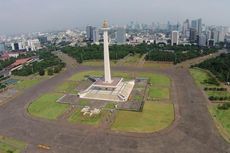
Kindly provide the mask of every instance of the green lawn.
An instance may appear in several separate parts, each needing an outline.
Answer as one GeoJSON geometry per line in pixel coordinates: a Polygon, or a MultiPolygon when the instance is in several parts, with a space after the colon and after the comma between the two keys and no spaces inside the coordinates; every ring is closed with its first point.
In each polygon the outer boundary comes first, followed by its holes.
{"type": "Polygon", "coordinates": [[[124,61],[124,62],[123,65],[127,66],[131,66],[129,65],[134,66],[137,64],[138,64],[139,61],[141,57],[140,54],[134,54],[136,55],[131,56],[133,55],[129,55],[123,59],[122,59],[121,58],[121,62],[123,62],[122,60],[125,60],[124,61]]]}
{"type": "Polygon", "coordinates": [[[190,72],[198,85],[200,86],[209,87],[218,87],[220,86],[216,86],[216,85],[205,82],[205,80],[208,80],[212,78],[208,73],[201,69],[195,68],[191,69],[190,68],[190,72]]]}
{"type": "Polygon", "coordinates": [[[225,96],[229,97],[230,95],[230,93],[227,91],[207,91],[205,92],[209,95],[207,96],[221,97],[227,97],[225,96]]]}
{"type": "Polygon", "coordinates": [[[173,122],[174,118],[174,111],[173,104],[164,103],[146,102],[144,106],[143,112],[119,111],[120,112],[118,112],[114,123],[112,126],[112,130],[115,130],[127,132],[139,132],[143,133],[152,132],[158,131],[167,127],[173,122]]]}
{"type": "Polygon", "coordinates": [[[84,79],[84,77],[88,75],[100,77],[103,76],[103,72],[101,71],[86,71],[84,72],[80,72],[75,74],[69,78],[69,80],[76,81],[80,81],[84,79]]]}
{"type": "Polygon", "coordinates": [[[144,66],[144,67],[159,68],[167,68],[172,66],[173,64],[169,62],[157,62],[149,61],[145,61],[144,66]]]}
{"type": "Polygon", "coordinates": [[[81,113],[81,109],[77,109],[68,119],[69,122],[72,123],[86,124],[91,125],[99,125],[99,122],[100,124],[102,118],[106,115],[107,112],[106,111],[102,111],[99,115],[91,116],[91,117],[88,115],[83,115],[83,113],[81,113]]]}
{"type": "Polygon", "coordinates": [[[17,81],[19,82],[15,85],[16,89],[21,90],[27,89],[37,84],[41,81],[45,79],[40,77],[36,77],[34,78],[26,78],[23,80],[17,81]]]}
{"type": "Polygon", "coordinates": [[[216,120],[217,124],[217,126],[220,132],[227,141],[230,142],[230,109],[226,110],[219,110],[217,107],[217,105],[211,105],[209,109],[211,114],[212,114],[212,117],[216,120]]]}
{"type": "MultiPolygon", "coordinates": [[[[82,65],[89,66],[103,66],[104,65],[104,61],[102,60],[90,60],[86,61],[83,61],[82,65]]],[[[110,64],[111,66],[115,66],[117,62],[113,60],[111,60],[110,64]]]]}
{"type": "Polygon", "coordinates": [[[170,87],[170,81],[169,77],[165,76],[165,75],[150,73],[141,73],[140,72],[139,77],[143,77],[151,79],[150,80],[150,84],[151,82],[152,86],[159,86],[166,87],[170,87]]]}
{"type": "Polygon", "coordinates": [[[57,119],[60,115],[64,113],[69,107],[67,104],[61,104],[56,102],[62,95],[63,94],[51,93],[47,94],[46,94],[40,97],[36,100],[31,103],[28,108],[28,112],[32,115],[34,116],[48,119],[53,120],[57,119]]]}
{"type": "Polygon", "coordinates": [[[75,81],[65,81],[65,82],[58,86],[56,90],[54,91],[58,92],[65,93],[77,94],[76,88],[77,86],[77,82],[75,81]]]}
{"type": "Polygon", "coordinates": [[[150,87],[149,92],[149,98],[154,99],[169,99],[169,88],[162,88],[154,87],[150,87]]]}
{"type": "Polygon", "coordinates": [[[0,153],[20,153],[25,149],[26,145],[27,144],[21,141],[16,140],[11,138],[0,136],[0,153]]]}

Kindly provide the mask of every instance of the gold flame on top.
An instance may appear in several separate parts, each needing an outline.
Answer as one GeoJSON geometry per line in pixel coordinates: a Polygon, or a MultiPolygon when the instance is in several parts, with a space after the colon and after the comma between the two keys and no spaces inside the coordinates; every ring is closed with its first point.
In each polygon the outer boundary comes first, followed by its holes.
{"type": "Polygon", "coordinates": [[[102,27],[104,28],[108,28],[109,26],[108,21],[106,20],[104,20],[102,27]]]}

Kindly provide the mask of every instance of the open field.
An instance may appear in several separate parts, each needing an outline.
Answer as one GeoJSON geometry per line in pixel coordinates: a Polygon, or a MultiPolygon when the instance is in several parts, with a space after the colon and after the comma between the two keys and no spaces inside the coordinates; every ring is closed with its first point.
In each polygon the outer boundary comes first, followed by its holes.
{"type": "Polygon", "coordinates": [[[214,104],[209,107],[209,110],[217,125],[217,127],[223,137],[230,143],[230,109],[226,110],[222,110],[218,109],[216,104],[214,104]]]}
{"type": "Polygon", "coordinates": [[[215,96],[220,97],[230,97],[230,93],[227,91],[206,91],[206,92],[208,96],[212,96],[217,97],[215,96]]]}
{"type": "Polygon", "coordinates": [[[71,123],[86,124],[91,125],[95,125],[95,126],[100,124],[100,123],[103,118],[107,113],[106,111],[102,111],[99,115],[95,115],[90,117],[89,115],[83,115],[83,112],[82,114],[80,109],[77,109],[68,119],[69,122],[71,123]]]}
{"type": "Polygon", "coordinates": [[[173,64],[169,62],[159,62],[145,61],[143,66],[145,67],[158,68],[168,68],[173,66],[173,64]]]}
{"type": "Polygon", "coordinates": [[[118,65],[123,66],[137,66],[137,65],[139,62],[141,58],[141,55],[140,54],[137,54],[133,55],[129,55],[122,59],[118,61],[118,65]]]}
{"type": "Polygon", "coordinates": [[[154,74],[148,73],[141,73],[137,75],[139,76],[137,77],[141,77],[148,78],[150,79],[150,83],[152,86],[165,87],[170,87],[170,80],[167,76],[159,74],[156,74],[152,73],[154,74]]]}
{"type": "Polygon", "coordinates": [[[38,117],[44,118],[47,119],[54,120],[56,119],[66,111],[69,107],[67,104],[61,104],[56,102],[62,95],[63,94],[52,93],[48,93],[50,94],[46,94],[40,97],[36,100],[31,103],[28,108],[28,112],[32,115],[38,117]]]}
{"type": "Polygon", "coordinates": [[[25,149],[26,145],[27,144],[21,141],[16,140],[11,138],[0,136],[0,153],[20,153],[25,149]]]}
{"type": "Polygon", "coordinates": [[[77,86],[77,82],[75,81],[67,81],[63,83],[56,88],[55,91],[59,93],[66,93],[73,94],[77,94],[76,88],[77,86]]]}
{"type": "MultiPolygon", "coordinates": [[[[128,72],[130,73],[124,72],[114,71],[111,76],[118,77],[122,77],[125,79],[131,79],[137,77],[144,77],[150,79],[151,86],[149,90],[149,96],[153,99],[159,100],[158,103],[152,102],[147,102],[144,107],[144,112],[128,112],[122,111],[118,112],[114,126],[111,128],[115,127],[121,130],[124,129],[124,131],[148,132],[153,132],[169,126],[174,118],[174,112],[172,103],[161,103],[161,100],[169,99],[170,89],[170,80],[167,76],[159,74],[146,73],[128,72]],[[129,123],[128,121],[127,125],[121,121],[123,115],[128,117],[129,123]],[[121,122],[121,128],[118,125],[116,124],[121,122]],[[137,119],[141,124],[136,123],[137,119]],[[128,126],[123,128],[123,126],[128,126]],[[138,126],[135,125],[138,124],[138,126]]],[[[99,77],[103,75],[103,71],[84,71],[86,72],[77,73],[73,75],[68,79],[64,82],[59,85],[52,93],[46,94],[42,96],[36,100],[29,106],[28,110],[30,114],[39,117],[47,119],[54,120],[63,114],[69,108],[69,104],[62,104],[55,102],[65,93],[76,93],[75,89],[80,81],[84,80],[87,75],[95,76],[99,77]]],[[[114,104],[108,103],[105,107],[105,110],[102,109],[102,114],[91,117],[88,115],[83,115],[80,111],[80,107],[70,114],[70,116],[66,119],[71,123],[82,124],[95,125],[99,125],[101,121],[105,116],[108,112],[106,109],[114,109],[114,104]]],[[[89,100],[80,100],[79,102],[80,106],[85,106],[89,104],[89,100]]],[[[143,97],[137,97],[136,95],[135,99],[140,101],[143,97]]]]}
{"type": "MultiPolygon", "coordinates": [[[[86,66],[103,66],[104,65],[104,61],[102,60],[87,60],[89,61],[85,61],[81,64],[83,65],[86,66]]],[[[110,62],[111,67],[112,66],[116,66],[117,62],[118,61],[112,60],[110,62]]]]}
{"type": "Polygon", "coordinates": [[[212,79],[212,76],[203,70],[202,69],[194,68],[189,70],[191,71],[190,72],[193,77],[198,85],[200,86],[207,87],[219,87],[219,86],[208,82],[206,81],[212,79]]]}
{"type": "Polygon", "coordinates": [[[164,88],[154,87],[150,87],[149,90],[149,98],[154,99],[169,99],[169,95],[170,93],[169,88],[164,88]]]}
{"type": "Polygon", "coordinates": [[[48,76],[44,76],[32,75],[33,76],[23,77],[13,76],[13,80],[14,79],[20,80],[16,83],[18,84],[15,84],[15,88],[19,90],[24,90],[29,88],[39,83],[39,82],[48,78],[48,76]]]}
{"type": "Polygon", "coordinates": [[[112,130],[122,131],[131,132],[138,132],[145,133],[158,131],[167,127],[173,122],[174,118],[174,113],[173,104],[167,104],[152,102],[146,102],[144,106],[143,112],[120,111],[118,112],[114,123],[112,126],[112,130]]]}

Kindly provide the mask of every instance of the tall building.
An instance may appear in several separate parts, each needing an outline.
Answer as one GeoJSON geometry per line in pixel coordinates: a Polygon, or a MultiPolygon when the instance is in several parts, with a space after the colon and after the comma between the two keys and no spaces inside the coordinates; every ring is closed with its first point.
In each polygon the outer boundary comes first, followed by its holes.
{"type": "Polygon", "coordinates": [[[196,29],[198,37],[200,34],[201,36],[202,30],[202,19],[200,18],[201,19],[193,20],[191,22],[191,28],[196,29]]]}
{"type": "Polygon", "coordinates": [[[184,38],[189,38],[190,30],[190,24],[188,19],[183,23],[182,32],[184,38]]]}
{"type": "Polygon", "coordinates": [[[92,35],[92,39],[93,43],[99,43],[99,32],[97,28],[95,26],[93,29],[92,35]]]}
{"type": "Polygon", "coordinates": [[[99,42],[99,32],[97,28],[92,26],[87,26],[86,29],[87,40],[90,42],[94,42],[95,43],[99,42]]]}
{"type": "Polygon", "coordinates": [[[196,43],[197,41],[197,33],[196,29],[192,28],[190,28],[190,42],[192,43],[196,43]]]}
{"type": "Polygon", "coordinates": [[[198,45],[201,46],[206,46],[207,44],[207,38],[205,34],[201,34],[199,37],[198,45]]]}
{"type": "Polygon", "coordinates": [[[5,43],[1,42],[0,43],[0,54],[2,54],[5,50],[5,43]]]}
{"type": "Polygon", "coordinates": [[[212,41],[213,39],[214,44],[219,42],[219,33],[216,28],[213,28],[212,30],[211,37],[212,41]]]}
{"type": "Polygon", "coordinates": [[[191,28],[198,30],[196,29],[198,29],[198,25],[197,20],[192,20],[191,23],[191,28]]]}
{"type": "Polygon", "coordinates": [[[116,31],[116,43],[119,44],[125,44],[126,42],[126,31],[124,27],[118,27],[116,31]]]}
{"type": "Polygon", "coordinates": [[[197,20],[197,32],[199,33],[197,33],[199,37],[201,35],[202,31],[202,19],[201,18],[197,20]]]}
{"type": "Polygon", "coordinates": [[[38,39],[34,39],[32,40],[28,40],[28,44],[27,48],[28,46],[27,50],[35,51],[41,48],[41,45],[39,40],[38,39]]]}
{"type": "Polygon", "coordinates": [[[93,40],[93,27],[91,26],[87,26],[86,28],[86,32],[87,40],[92,42],[93,40]]]}
{"type": "Polygon", "coordinates": [[[172,31],[171,42],[171,44],[172,46],[180,44],[179,43],[179,32],[177,31],[172,31]]]}
{"type": "Polygon", "coordinates": [[[11,47],[13,51],[18,50],[19,50],[19,44],[17,43],[11,43],[11,47]]]}

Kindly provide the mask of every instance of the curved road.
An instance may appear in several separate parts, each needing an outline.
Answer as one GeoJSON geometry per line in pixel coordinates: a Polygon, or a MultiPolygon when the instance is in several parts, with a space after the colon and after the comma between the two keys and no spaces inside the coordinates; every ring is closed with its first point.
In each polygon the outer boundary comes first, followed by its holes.
{"type": "Polygon", "coordinates": [[[25,152],[30,153],[48,152],[53,153],[230,153],[230,144],[226,143],[222,137],[219,134],[208,112],[207,105],[207,100],[200,90],[195,84],[187,69],[177,68],[170,68],[161,70],[146,68],[131,68],[119,67],[113,68],[114,70],[125,71],[144,71],[164,73],[168,75],[172,78],[173,86],[174,90],[173,95],[174,102],[177,111],[176,116],[177,119],[171,127],[161,132],[150,134],[128,134],[116,133],[109,131],[103,129],[77,125],[71,125],[61,122],[51,121],[51,122],[43,120],[33,119],[27,116],[25,112],[27,105],[34,99],[39,96],[52,90],[60,83],[76,72],[93,69],[92,68],[80,66],[76,69],[72,68],[48,80],[44,81],[24,92],[24,93],[0,108],[0,135],[10,136],[30,143],[25,152]],[[37,149],[37,144],[46,144],[51,146],[51,150],[47,151],[37,149]]]}

